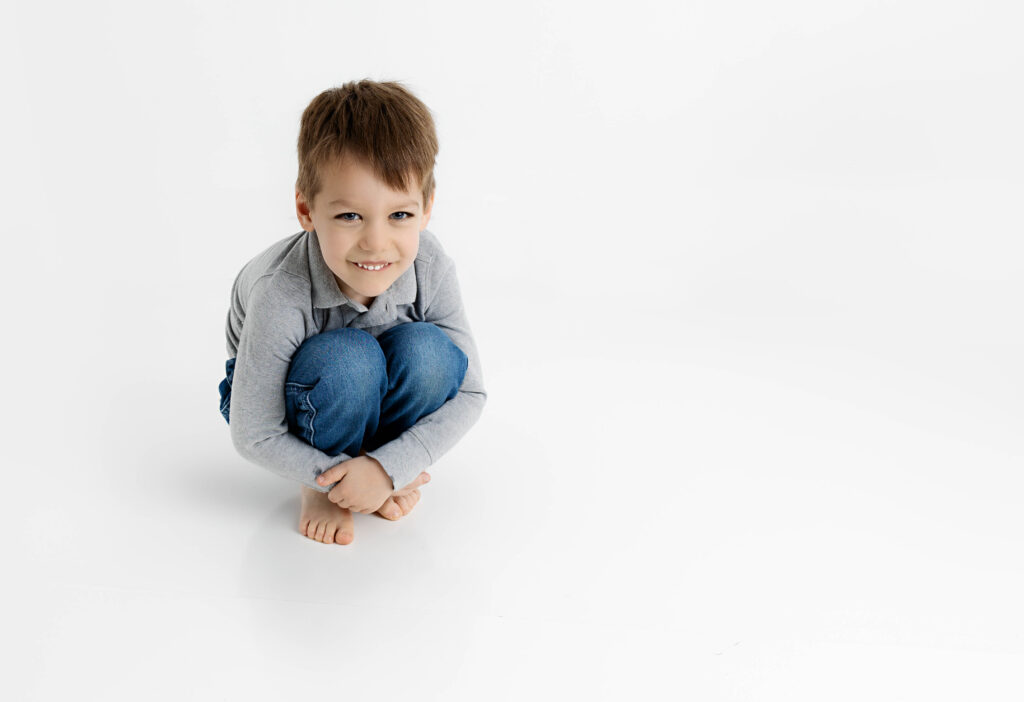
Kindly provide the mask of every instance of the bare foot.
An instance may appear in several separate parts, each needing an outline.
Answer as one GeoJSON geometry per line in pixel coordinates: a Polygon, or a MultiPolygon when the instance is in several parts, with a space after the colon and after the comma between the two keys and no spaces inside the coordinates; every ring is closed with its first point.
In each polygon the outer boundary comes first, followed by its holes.
{"type": "Polygon", "coordinates": [[[388,498],[376,513],[390,520],[395,521],[410,513],[421,497],[419,489],[415,489],[406,495],[392,496],[388,498]]]}
{"type": "Polygon", "coordinates": [[[319,492],[304,485],[301,488],[301,511],[299,525],[300,532],[309,538],[325,543],[350,544],[354,538],[353,517],[350,510],[340,507],[329,500],[326,493],[319,492]]]}
{"type": "MultiPolygon", "coordinates": [[[[407,493],[400,496],[391,495],[375,513],[389,520],[396,521],[410,513],[421,497],[419,489],[413,489],[407,493]]],[[[429,475],[423,471],[413,482],[405,486],[406,491],[413,486],[424,485],[429,479],[429,475]]],[[[364,456],[368,453],[361,448],[359,456],[364,456]]]]}

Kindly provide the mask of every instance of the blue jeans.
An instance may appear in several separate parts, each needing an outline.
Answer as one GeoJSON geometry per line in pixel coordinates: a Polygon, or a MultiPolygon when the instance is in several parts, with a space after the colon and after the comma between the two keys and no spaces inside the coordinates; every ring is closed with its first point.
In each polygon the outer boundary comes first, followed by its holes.
{"type": "MultiPolygon", "coordinates": [[[[376,338],[364,330],[345,327],[309,337],[297,350],[291,360],[284,389],[287,420],[290,432],[331,456],[343,453],[355,458],[361,450],[371,451],[394,439],[424,416],[435,411],[458,393],[468,366],[468,357],[439,327],[426,321],[396,325],[376,338]]],[[[226,378],[220,383],[221,415],[229,422],[231,384],[235,361],[233,357],[226,362],[226,378]]]]}

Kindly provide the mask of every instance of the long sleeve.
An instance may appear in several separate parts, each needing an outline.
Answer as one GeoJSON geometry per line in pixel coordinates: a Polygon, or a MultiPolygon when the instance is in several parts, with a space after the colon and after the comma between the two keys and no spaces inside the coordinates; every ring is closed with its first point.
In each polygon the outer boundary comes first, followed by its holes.
{"type": "Polygon", "coordinates": [[[291,359],[305,337],[307,321],[297,301],[300,297],[287,290],[276,290],[269,285],[270,276],[257,280],[249,299],[243,327],[240,333],[232,385],[230,427],[232,441],[238,453],[248,460],[286,478],[297,481],[320,492],[327,492],[332,486],[319,486],[315,478],[328,468],[351,458],[346,455],[330,456],[288,432],[284,390],[291,359]]]}
{"type": "Polygon", "coordinates": [[[446,402],[434,412],[425,416],[396,438],[368,454],[379,461],[392,479],[396,489],[403,487],[453,447],[479,419],[487,398],[478,351],[464,308],[454,262],[449,257],[444,257],[445,266],[430,277],[436,281],[436,292],[425,308],[424,320],[440,327],[467,356],[468,366],[463,382],[456,396],[446,402]]]}

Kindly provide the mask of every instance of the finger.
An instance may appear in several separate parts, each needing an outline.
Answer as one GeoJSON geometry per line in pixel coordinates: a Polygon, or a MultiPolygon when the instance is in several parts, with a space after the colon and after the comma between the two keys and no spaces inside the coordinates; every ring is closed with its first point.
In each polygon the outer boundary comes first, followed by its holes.
{"type": "Polygon", "coordinates": [[[338,506],[344,508],[352,508],[352,504],[350,499],[347,494],[347,491],[342,488],[341,484],[338,484],[327,493],[329,501],[333,502],[338,506]]]}
{"type": "Polygon", "coordinates": [[[393,493],[397,495],[405,495],[429,482],[431,478],[429,474],[425,472],[421,472],[415,479],[405,486],[393,493]]]}
{"type": "Polygon", "coordinates": [[[342,463],[334,466],[323,472],[317,479],[317,483],[322,486],[329,485],[338,481],[346,474],[348,469],[342,463]]]}
{"type": "Polygon", "coordinates": [[[407,498],[416,495],[416,496],[420,495],[420,490],[417,488],[410,488],[396,494],[396,496],[402,496],[407,498]]]}
{"type": "Polygon", "coordinates": [[[415,479],[402,488],[405,490],[410,490],[418,488],[430,481],[431,477],[428,472],[421,472],[415,479]]]}

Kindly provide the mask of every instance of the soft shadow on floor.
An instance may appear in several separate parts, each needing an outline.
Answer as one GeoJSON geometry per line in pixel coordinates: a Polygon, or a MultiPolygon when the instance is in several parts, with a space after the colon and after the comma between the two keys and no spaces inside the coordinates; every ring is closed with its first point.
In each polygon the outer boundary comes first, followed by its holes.
{"type": "Polygon", "coordinates": [[[262,474],[257,466],[241,466],[230,460],[219,460],[215,457],[187,458],[175,458],[171,457],[158,473],[158,480],[167,500],[179,502],[191,511],[200,510],[217,514],[224,518],[252,521],[265,512],[268,506],[287,500],[292,504],[294,515],[298,515],[299,485],[270,474],[262,474]]]}

